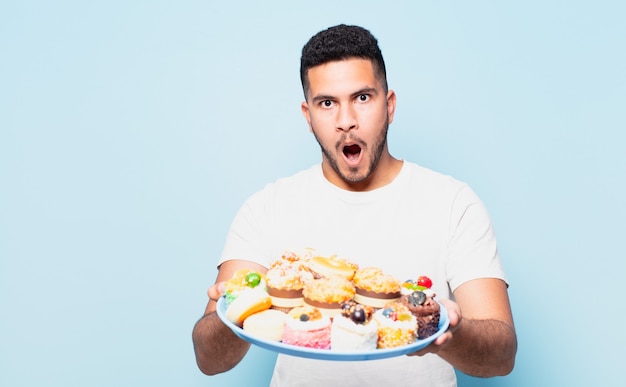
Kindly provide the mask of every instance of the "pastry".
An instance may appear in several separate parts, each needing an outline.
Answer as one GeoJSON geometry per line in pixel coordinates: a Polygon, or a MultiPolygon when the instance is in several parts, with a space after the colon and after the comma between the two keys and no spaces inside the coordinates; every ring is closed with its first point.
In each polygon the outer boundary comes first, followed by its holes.
{"type": "Polygon", "coordinates": [[[263,339],[271,341],[281,341],[282,339],[284,323],[287,316],[287,314],[281,311],[273,309],[268,309],[252,314],[243,321],[243,330],[250,334],[263,339]]]}
{"type": "Polygon", "coordinates": [[[248,316],[271,307],[271,299],[265,288],[265,281],[262,274],[257,272],[246,269],[241,269],[236,272],[231,279],[226,282],[224,296],[226,303],[225,315],[228,320],[237,325],[241,326],[243,322],[248,316]]]}
{"type": "Polygon", "coordinates": [[[440,306],[438,302],[433,299],[433,297],[427,295],[423,292],[418,290],[410,294],[402,297],[401,303],[406,306],[415,317],[417,321],[418,325],[417,335],[420,340],[431,336],[438,331],[439,327],[440,313],[440,306]]]}
{"type": "Polygon", "coordinates": [[[378,331],[378,324],[372,319],[373,315],[373,308],[365,305],[360,305],[353,301],[343,303],[341,313],[335,316],[332,321],[331,332],[331,349],[339,351],[367,351],[377,349],[378,331]]]}
{"type": "Polygon", "coordinates": [[[422,275],[417,278],[417,280],[409,279],[405,281],[401,284],[401,291],[402,295],[408,295],[417,290],[423,291],[426,294],[432,297],[434,293],[431,289],[433,284],[431,279],[426,276],[422,275]]]}
{"type": "Polygon", "coordinates": [[[338,276],[315,279],[306,283],[303,291],[304,301],[305,304],[319,309],[323,313],[331,318],[341,312],[341,307],[342,303],[352,300],[355,294],[355,289],[353,283],[344,277],[338,276]]]}
{"type": "Polygon", "coordinates": [[[264,275],[259,272],[247,269],[241,269],[236,271],[230,279],[225,283],[224,296],[227,305],[229,305],[238,297],[241,292],[258,287],[264,289],[266,288],[266,283],[264,275]]]}
{"type": "Polygon", "coordinates": [[[392,348],[410,344],[416,341],[417,321],[406,306],[398,302],[394,302],[386,305],[375,312],[374,317],[378,325],[378,337],[377,348],[392,348]]]}
{"type": "Polygon", "coordinates": [[[305,283],[313,279],[313,275],[304,264],[304,261],[295,253],[289,252],[282,255],[281,258],[273,262],[270,266],[266,274],[267,289],[272,301],[274,307],[288,311],[289,308],[303,305],[304,302],[302,293],[305,283]]]}
{"type": "Polygon", "coordinates": [[[308,306],[303,306],[291,309],[284,323],[282,341],[283,343],[310,348],[325,349],[330,349],[330,344],[331,320],[316,308],[308,306]]]}
{"type": "Polygon", "coordinates": [[[381,269],[373,267],[366,268],[357,270],[354,276],[353,280],[356,292],[355,299],[358,303],[371,306],[375,308],[381,308],[386,304],[393,301],[399,300],[401,296],[401,289],[400,282],[390,275],[384,273],[381,269]]]}
{"type": "Polygon", "coordinates": [[[307,260],[307,265],[310,271],[314,274],[315,278],[325,277],[340,276],[346,278],[347,280],[351,280],[358,266],[348,261],[348,260],[335,257],[325,257],[317,256],[307,260]]]}

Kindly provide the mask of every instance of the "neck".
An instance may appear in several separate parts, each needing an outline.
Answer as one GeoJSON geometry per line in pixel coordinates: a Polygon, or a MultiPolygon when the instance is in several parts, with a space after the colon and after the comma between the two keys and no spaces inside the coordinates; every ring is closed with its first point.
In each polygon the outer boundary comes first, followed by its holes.
{"type": "Polygon", "coordinates": [[[404,162],[395,158],[387,152],[380,160],[370,175],[364,180],[357,182],[351,182],[345,180],[336,174],[325,158],[322,161],[322,170],[325,177],[328,181],[340,188],[348,191],[361,192],[371,191],[387,185],[391,183],[399,173],[404,162]]]}

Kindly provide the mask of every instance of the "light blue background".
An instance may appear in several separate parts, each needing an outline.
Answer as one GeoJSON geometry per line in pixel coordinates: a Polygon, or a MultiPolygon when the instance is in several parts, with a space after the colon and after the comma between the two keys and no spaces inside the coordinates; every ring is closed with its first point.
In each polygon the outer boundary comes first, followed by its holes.
{"type": "Polygon", "coordinates": [[[626,188],[626,31],[622,1],[453,2],[449,1],[317,1],[312,2],[192,1],[2,1],[0,15],[0,386],[264,386],[269,378],[273,354],[255,348],[232,372],[208,378],[195,368],[190,329],[202,313],[228,226],[243,200],[268,182],[319,162],[319,151],[300,114],[299,54],[302,45],[315,32],[341,22],[366,25],[378,38],[387,62],[390,86],[398,93],[398,109],[389,138],[392,153],[469,182],[485,202],[493,218],[507,272],[519,340],[517,366],[509,377],[483,380],[460,376],[460,386],[607,386],[622,382],[623,352],[626,342],[619,314],[624,312],[626,188]]]}

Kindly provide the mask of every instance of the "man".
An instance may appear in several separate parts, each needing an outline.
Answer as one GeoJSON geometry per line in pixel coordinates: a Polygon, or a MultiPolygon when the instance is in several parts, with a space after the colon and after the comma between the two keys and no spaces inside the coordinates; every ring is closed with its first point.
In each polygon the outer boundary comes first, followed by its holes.
{"type": "Polygon", "coordinates": [[[243,267],[266,272],[268,265],[285,251],[312,247],[323,254],[345,256],[362,267],[375,266],[401,279],[415,278],[422,273],[432,278],[434,291],[449,313],[450,329],[423,350],[410,355],[364,362],[336,362],[279,355],[272,379],[272,386],[395,385],[455,386],[454,367],[467,374],[484,377],[509,374],[513,368],[517,344],[504,274],[502,269],[490,220],[481,202],[467,185],[409,162],[394,158],[388,151],[387,132],[396,108],[396,94],[387,87],[385,64],[376,39],[365,29],[354,26],[339,25],[318,33],[302,49],[301,78],[305,99],[301,106],[302,112],[322,151],[321,164],[269,185],[246,201],[232,224],[220,262],[216,283],[208,291],[210,299],[205,314],[194,327],[193,338],[198,367],[206,374],[217,374],[233,368],[246,354],[250,345],[236,337],[215,315],[215,300],[220,296],[221,284],[243,267]]]}

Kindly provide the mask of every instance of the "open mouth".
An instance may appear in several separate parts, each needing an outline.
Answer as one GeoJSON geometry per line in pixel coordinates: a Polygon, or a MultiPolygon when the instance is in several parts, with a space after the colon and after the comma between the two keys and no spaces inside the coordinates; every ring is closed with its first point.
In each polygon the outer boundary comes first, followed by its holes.
{"type": "Polygon", "coordinates": [[[353,145],[348,145],[344,146],[343,151],[344,156],[350,161],[356,161],[358,160],[361,153],[361,148],[360,146],[356,144],[351,144],[353,145]]]}

